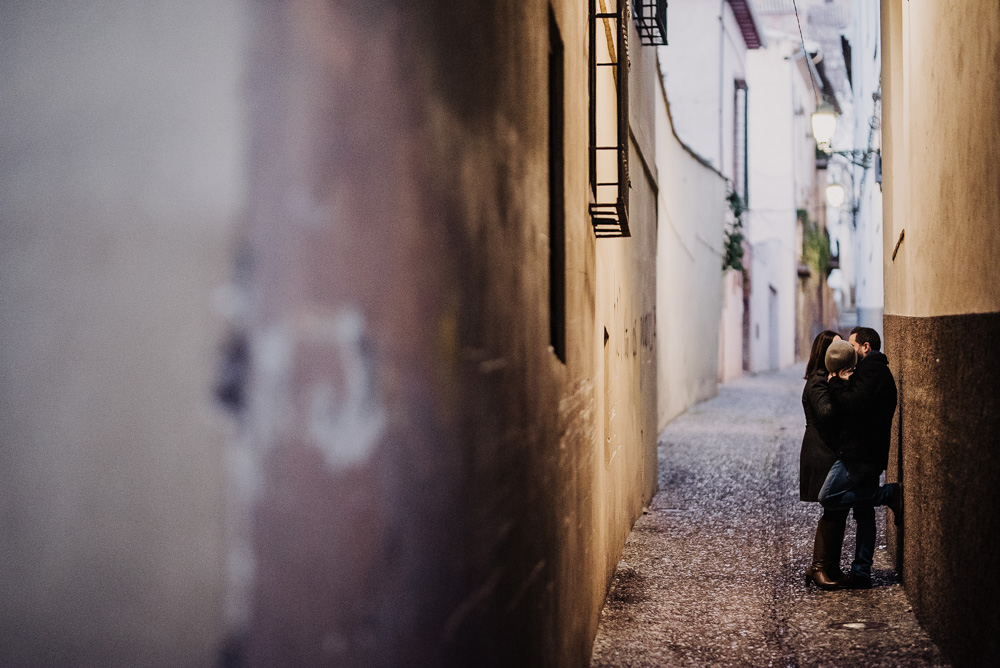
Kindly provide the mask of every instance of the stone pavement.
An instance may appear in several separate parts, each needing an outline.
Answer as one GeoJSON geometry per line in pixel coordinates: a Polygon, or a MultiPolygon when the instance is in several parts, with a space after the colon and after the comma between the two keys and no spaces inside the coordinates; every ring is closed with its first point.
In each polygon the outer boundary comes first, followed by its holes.
{"type": "MultiPolygon", "coordinates": [[[[743,378],[720,387],[718,396],[689,410],[670,424],[659,440],[659,492],[630,533],[602,613],[591,666],[596,667],[629,666],[947,666],[936,647],[921,629],[894,574],[885,545],[884,514],[878,511],[879,537],[872,590],[824,592],[804,585],[804,572],[809,564],[819,505],[798,501],[798,457],[805,424],[800,401],[803,384],[801,364],[780,373],[743,378]]],[[[852,518],[843,552],[844,566],[849,566],[854,547],[852,518]]]]}

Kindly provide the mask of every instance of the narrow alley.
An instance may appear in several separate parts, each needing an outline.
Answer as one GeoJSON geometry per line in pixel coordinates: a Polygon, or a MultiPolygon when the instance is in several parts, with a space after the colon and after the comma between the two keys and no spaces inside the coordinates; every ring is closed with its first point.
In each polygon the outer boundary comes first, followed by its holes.
{"type": "MultiPolygon", "coordinates": [[[[0,668],[579,668],[587,666],[1000,666],[1000,358],[1000,172],[991,139],[1000,136],[1000,0],[380,0],[74,0],[6,0],[0,15],[0,668]],[[798,500],[804,363],[856,328],[849,366],[879,351],[879,392],[867,393],[861,372],[841,390],[819,371],[814,386],[851,395],[828,430],[812,424],[826,456],[813,481],[826,481],[837,457],[898,485],[879,493],[906,514],[899,528],[879,511],[873,590],[823,592],[804,584],[805,567],[828,588],[843,511],[820,525],[820,559],[810,564],[820,506],[798,500]]],[[[862,513],[864,556],[872,542],[870,514],[862,513]]],[[[855,549],[850,521],[842,566],[855,549]]]]}
{"type": "MultiPolygon", "coordinates": [[[[935,646],[916,621],[901,586],[896,580],[885,544],[884,517],[879,513],[879,536],[872,590],[824,592],[804,585],[803,575],[810,558],[818,505],[798,500],[798,458],[804,426],[801,403],[801,365],[770,375],[748,376],[720,387],[718,396],[694,407],[670,424],[659,440],[659,491],[629,536],[602,613],[592,661],[592,667],[712,665],[771,666],[946,666],[935,646]]],[[[841,560],[849,567],[854,545],[851,520],[841,560]]]]}

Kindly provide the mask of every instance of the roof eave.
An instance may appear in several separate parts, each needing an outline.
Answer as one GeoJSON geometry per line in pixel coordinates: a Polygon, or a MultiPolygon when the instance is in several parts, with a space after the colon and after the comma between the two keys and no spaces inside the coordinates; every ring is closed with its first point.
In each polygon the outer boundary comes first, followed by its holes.
{"type": "Polygon", "coordinates": [[[748,49],[755,49],[766,47],[766,43],[763,32],[760,28],[760,22],[751,0],[728,0],[740,29],[746,45],[748,49]]]}

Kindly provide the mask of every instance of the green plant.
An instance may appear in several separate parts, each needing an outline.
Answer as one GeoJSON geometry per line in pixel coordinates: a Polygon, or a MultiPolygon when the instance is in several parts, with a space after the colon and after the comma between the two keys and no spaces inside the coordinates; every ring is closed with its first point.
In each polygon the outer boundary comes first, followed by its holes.
{"type": "Polygon", "coordinates": [[[724,272],[730,269],[741,271],[745,270],[742,262],[744,254],[743,242],[744,238],[742,217],[746,210],[745,202],[736,191],[731,191],[727,197],[730,209],[734,216],[734,220],[725,231],[723,262],[722,268],[724,272]]]}
{"type": "Polygon", "coordinates": [[[806,210],[800,208],[797,212],[797,217],[802,227],[802,261],[818,273],[828,277],[832,269],[831,263],[832,255],[830,248],[830,240],[828,232],[825,228],[820,228],[816,222],[811,220],[806,210]]]}

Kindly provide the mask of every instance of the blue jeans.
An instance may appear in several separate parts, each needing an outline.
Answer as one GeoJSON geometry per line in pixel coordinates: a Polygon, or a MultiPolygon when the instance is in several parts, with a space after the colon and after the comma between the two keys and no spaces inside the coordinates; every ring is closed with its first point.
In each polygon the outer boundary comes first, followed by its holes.
{"type": "Polygon", "coordinates": [[[876,539],[875,506],[885,505],[891,496],[892,485],[879,486],[879,480],[882,470],[878,465],[862,462],[852,462],[847,464],[839,459],[831,469],[819,494],[819,500],[824,509],[835,510],[852,509],[857,526],[855,558],[852,565],[851,572],[857,575],[870,577],[876,539]]]}

